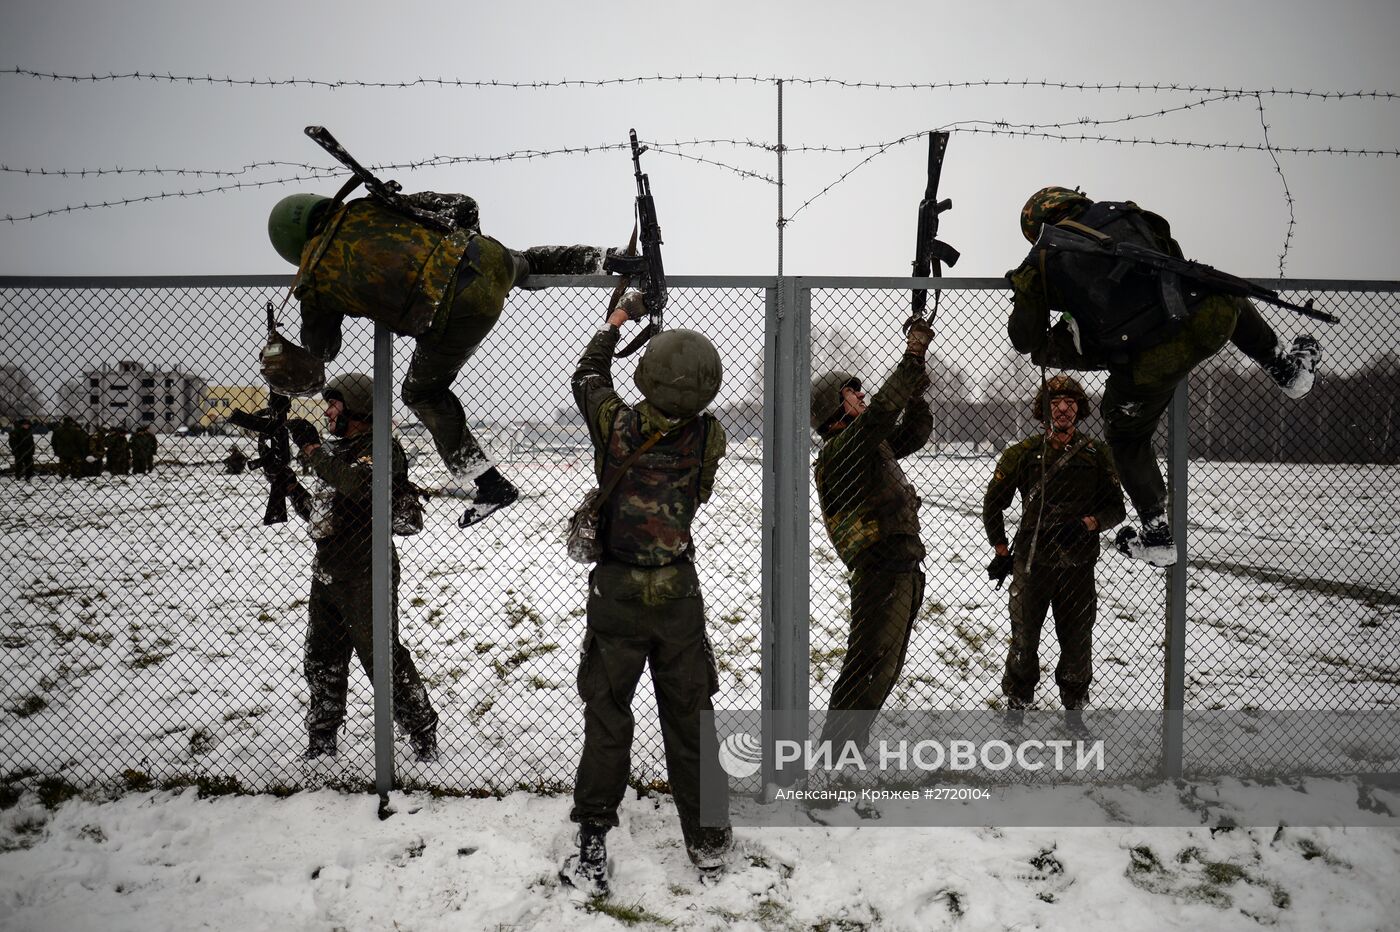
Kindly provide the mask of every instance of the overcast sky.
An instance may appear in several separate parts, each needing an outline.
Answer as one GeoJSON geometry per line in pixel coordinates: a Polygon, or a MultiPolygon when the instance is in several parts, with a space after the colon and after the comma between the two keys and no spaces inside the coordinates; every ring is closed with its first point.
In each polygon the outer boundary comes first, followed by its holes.
{"type": "MultiPolygon", "coordinates": [[[[425,4],[243,2],[237,3],[20,1],[11,5],[0,43],[0,67],[79,75],[138,71],[247,78],[395,81],[429,78],[523,81],[687,74],[825,77],[890,83],[1020,79],[1223,87],[1400,91],[1400,5],[1392,0],[1361,2],[994,3],[804,2],[425,4]]],[[[366,164],[624,143],[630,126],[648,140],[730,139],[777,142],[777,90],[771,82],[672,83],[553,89],[244,87],[152,81],[65,82],[1,73],[0,216],[20,216],[70,205],[287,177],[305,170],[285,166],[251,170],[237,179],[203,176],[34,177],[12,169],[142,168],[232,170],[267,160],[332,165],[300,131],[305,124],[324,123],[366,164]]],[[[1174,108],[1220,95],[1009,88],[894,90],[797,84],[784,90],[783,141],[788,146],[859,146],[953,125],[941,192],[956,202],[941,231],[965,256],[951,275],[999,276],[1025,255],[1017,214],[1027,195],[1045,184],[1079,185],[1096,199],[1131,199],[1168,217],[1188,255],[1247,276],[1275,276],[1289,221],[1283,180],[1296,200],[1288,276],[1390,279],[1400,239],[1400,159],[1278,154],[1282,179],[1268,153],[1058,141],[968,132],[974,126],[1109,120],[1174,108]]],[[[266,214],[278,198],[301,189],[333,194],[338,177],[0,223],[0,275],[290,273],[266,240],[266,214]]],[[[872,153],[790,153],[784,162],[787,274],[907,275],[927,150],[921,139],[880,153],[826,193],[803,205],[872,153]]],[[[468,191],[480,200],[484,228],[512,247],[552,242],[622,243],[630,230],[633,180],[624,150],[386,172],[410,190],[468,191]]],[[[717,166],[658,152],[643,157],[656,194],[671,274],[772,274],[776,269],[777,186],[717,166]]],[[[1262,98],[1274,146],[1400,149],[1400,100],[1262,98]]],[[[1064,132],[1256,145],[1263,142],[1258,99],[1215,99],[1181,112],[1064,132]]],[[[719,145],[675,149],[776,179],[776,158],[763,148],[719,145]]]]}

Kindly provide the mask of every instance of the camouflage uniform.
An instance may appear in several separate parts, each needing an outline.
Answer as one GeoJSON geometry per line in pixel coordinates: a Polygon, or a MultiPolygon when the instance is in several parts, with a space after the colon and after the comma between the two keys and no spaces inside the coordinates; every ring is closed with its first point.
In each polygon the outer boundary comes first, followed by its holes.
{"type": "Polygon", "coordinates": [[[825,436],[815,466],[815,481],[826,530],[842,562],[850,569],[851,626],[841,671],[832,690],[830,705],[830,714],[822,738],[838,743],[853,740],[864,748],[875,713],[882,707],[898,680],[926,583],[920,564],[926,553],[920,537],[919,498],[897,461],[923,448],[932,430],[932,414],[917,390],[926,377],[924,359],[906,354],[863,412],[839,432],[825,436]]]}
{"type": "Polygon", "coordinates": [[[87,450],[87,435],[70,416],[65,416],[53,432],[51,442],[54,454],[59,461],[59,476],[66,478],[76,478],[82,475],[83,460],[87,450]]]}
{"type": "MultiPolygon", "coordinates": [[[[1268,366],[1278,355],[1278,337],[1248,299],[1215,294],[1205,296],[1195,304],[1181,330],[1161,343],[1119,358],[1103,359],[1089,358],[1077,351],[1065,322],[1050,327],[1050,305],[1064,306],[1052,285],[1049,304],[1037,265],[1031,260],[1007,275],[1013,289],[1013,309],[1007,329],[1016,351],[1029,354],[1037,364],[1080,370],[1107,369],[1109,374],[1101,407],[1109,444],[1124,487],[1138,514],[1145,520],[1165,512],[1166,489],[1151,442],[1158,423],[1177,387],[1197,364],[1214,355],[1229,341],[1261,366],[1268,366]]],[[[1165,219],[1146,211],[1143,216],[1152,224],[1159,251],[1182,258],[1182,253],[1165,219]]]]}
{"type": "MultiPolygon", "coordinates": [[[[307,520],[316,549],[309,603],[309,623],[305,642],[304,669],[310,696],[306,722],[310,735],[335,735],[345,718],[350,658],[353,650],[367,676],[373,681],[371,550],[372,435],[367,432],[352,438],[329,440],[308,458],[315,479],[309,491],[293,482],[290,498],[295,511],[307,520]]],[[[392,636],[393,700],[395,721],[412,737],[436,732],[437,718],[410,652],[399,642],[397,604],[399,565],[396,549],[392,553],[392,636]]],[[[391,472],[397,482],[407,479],[407,463],[402,448],[394,441],[391,472]]]]}
{"type": "MultiPolygon", "coordinates": [[[[361,304],[360,293],[367,289],[410,290],[427,329],[407,328],[401,318],[409,312],[369,305],[362,315],[378,320],[398,333],[416,336],[416,345],[401,391],[402,399],[428,429],[445,464],[462,477],[476,476],[490,464],[468,426],[462,404],[450,389],[459,372],[498,321],[508,293],[532,274],[585,274],[600,270],[601,251],[593,246],[536,247],[517,254],[489,236],[463,229],[449,235],[404,222],[394,233],[379,235],[364,245],[341,246],[336,260],[345,268],[336,273],[346,284],[342,287],[327,286],[320,308],[303,301],[301,340],[307,349],[329,362],[339,353],[344,309],[361,304]],[[439,269],[436,276],[413,269],[399,269],[404,257],[431,248],[430,262],[444,255],[461,256],[456,264],[439,269]],[[387,275],[419,283],[411,287],[384,279],[387,275]],[[456,246],[438,248],[436,241],[456,246]]],[[[452,197],[425,191],[407,198],[418,205],[450,216],[452,197]]],[[[309,243],[303,255],[302,277],[311,261],[325,258],[317,253],[317,240],[334,230],[328,229],[309,243]]],[[[353,243],[354,228],[341,231],[341,239],[353,243]]],[[[371,202],[367,199],[346,205],[351,208],[371,202]]]]}
{"type": "Polygon", "coordinates": [[[114,475],[126,475],[130,472],[131,464],[130,446],[124,430],[120,428],[114,428],[107,437],[106,448],[106,469],[114,475]]]}
{"type": "Polygon", "coordinates": [[[157,444],[156,438],[149,427],[143,426],[133,434],[130,440],[131,454],[133,473],[142,474],[150,472],[153,467],[157,444]]]}
{"type": "Polygon", "coordinates": [[[34,460],[35,444],[30,421],[22,419],[10,429],[9,444],[14,460],[14,475],[16,479],[32,479],[35,474],[34,460]]]}
{"type": "Polygon", "coordinates": [[[579,693],[585,705],[585,739],[574,792],[573,822],[612,827],[618,824],[617,809],[626,791],[634,726],[631,705],[637,683],[646,667],[650,667],[664,742],[668,776],[688,849],[707,848],[728,821],[727,794],[706,795],[706,812],[700,809],[701,770],[713,787],[728,787],[715,755],[701,748],[717,748],[712,727],[703,735],[701,712],[712,709],[711,697],[718,689],[717,669],[705,629],[704,606],[693,558],[690,524],[699,504],[707,501],[727,442],[721,424],[707,413],[688,419],[671,418],[647,402],[631,408],[615,393],[609,369],[620,332],[610,326],[591,340],[573,377],[573,394],[589,428],[600,483],[652,434],[665,431],[665,436],[635,462],[618,482],[605,507],[601,527],[604,557],[590,574],[587,623],[578,678],[579,693]]]}
{"type": "Polygon", "coordinates": [[[1003,514],[1018,491],[1022,501],[1022,516],[1013,547],[1015,557],[1010,599],[1012,633],[1001,690],[1014,709],[1031,705],[1040,675],[1038,650],[1045,614],[1053,607],[1060,659],[1054,674],[1064,708],[1079,709],[1086,703],[1092,676],[1092,629],[1096,616],[1095,566],[1100,552],[1099,534],[1085,529],[1081,518],[1093,515],[1101,532],[1121,522],[1126,515],[1122,492],[1111,456],[1103,443],[1076,432],[1063,448],[1051,445],[1047,454],[1044,435],[1032,436],[1008,448],[1001,457],[985,494],[982,517],[988,540],[994,546],[1007,544],[1003,514]],[[1047,480],[1042,511],[1040,494],[1043,454],[1047,480]],[[1067,451],[1072,459],[1057,466],[1067,451]]]}

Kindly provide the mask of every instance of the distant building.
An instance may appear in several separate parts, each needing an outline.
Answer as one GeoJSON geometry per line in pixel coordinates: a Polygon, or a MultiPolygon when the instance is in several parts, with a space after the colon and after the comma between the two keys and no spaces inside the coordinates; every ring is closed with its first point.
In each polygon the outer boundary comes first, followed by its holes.
{"type": "MultiPolygon", "coordinates": [[[[240,409],[251,413],[267,408],[269,392],[266,385],[220,385],[206,387],[202,410],[198,419],[198,426],[208,429],[220,429],[233,410],[240,409]]],[[[324,414],[324,402],[318,397],[293,397],[290,416],[294,418],[304,418],[318,425],[324,414]]]]}
{"type": "Polygon", "coordinates": [[[78,408],[73,413],[79,420],[108,427],[119,426],[127,430],[149,425],[158,432],[196,425],[200,416],[207,384],[202,378],[176,370],[151,370],[134,361],[121,361],[116,365],[86,372],[76,387],[80,393],[69,401],[70,408],[78,408]]]}

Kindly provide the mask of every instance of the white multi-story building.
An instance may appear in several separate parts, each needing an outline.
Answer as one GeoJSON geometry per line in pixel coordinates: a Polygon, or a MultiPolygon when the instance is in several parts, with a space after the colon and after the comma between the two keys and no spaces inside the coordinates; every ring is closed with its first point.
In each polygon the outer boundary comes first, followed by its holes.
{"type": "Polygon", "coordinates": [[[149,370],[136,361],[121,361],[116,365],[90,371],[84,374],[79,384],[80,419],[89,423],[132,430],[147,424],[159,433],[197,424],[203,412],[206,383],[202,378],[175,370],[149,370]]]}

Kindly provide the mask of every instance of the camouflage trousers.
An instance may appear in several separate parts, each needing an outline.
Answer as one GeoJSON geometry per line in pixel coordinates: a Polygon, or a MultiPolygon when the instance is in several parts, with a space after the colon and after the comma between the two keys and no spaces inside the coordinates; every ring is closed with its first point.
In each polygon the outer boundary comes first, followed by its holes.
{"type": "MultiPolygon", "coordinates": [[[[304,649],[304,671],[310,695],[306,721],[309,733],[337,732],[345,718],[351,653],[356,655],[367,676],[373,681],[372,587],[368,578],[327,583],[313,579],[309,605],[309,620],[304,649]]],[[[398,573],[395,567],[391,604],[393,613],[392,640],[393,700],[395,721],[409,734],[419,734],[434,728],[438,719],[409,651],[399,642],[397,608],[398,573]]]]}
{"type": "Polygon", "coordinates": [[[1128,365],[1111,365],[1101,408],[1105,423],[1105,431],[1123,487],[1139,516],[1144,519],[1161,515],[1166,509],[1166,488],[1153,445],[1153,437],[1177,387],[1196,365],[1216,354],[1228,341],[1261,365],[1272,359],[1278,348],[1277,335],[1248,299],[1214,296],[1201,301],[1184,330],[1167,341],[1136,354],[1128,365]]]}
{"type": "Polygon", "coordinates": [[[876,713],[882,708],[899,679],[917,614],[923,600],[926,578],[916,562],[898,564],[856,565],[851,574],[851,626],[841,670],[833,689],[821,740],[834,742],[834,753],[839,754],[846,741],[854,741],[861,750],[866,746],[876,713]]]}
{"type": "Polygon", "coordinates": [[[143,455],[133,455],[131,463],[133,474],[142,474],[149,473],[152,469],[152,459],[148,458],[143,455]]]}
{"type": "Polygon", "coordinates": [[[82,457],[67,457],[59,460],[59,474],[61,478],[76,478],[81,477],[84,473],[84,463],[82,457]]]}
{"type": "MultiPolygon", "coordinates": [[[[461,478],[474,478],[490,466],[487,456],[469,428],[462,404],[451,388],[461,370],[494,327],[503,311],[503,296],[485,288],[473,287],[471,278],[461,278],[445,325],[418,338],[401,391],[402,399],[427,428],[445,465],[461,478]]],[[[596,270],[600,256],[595,247],[538,247],[525,252],[524,257],[534,272],[546,274],[580,274],[596,270]]]]}
{"type": "Polygon", "coordinates": [[[704,608],[695,569],[689,561],[655,569],[614,562],[602,562],[591,573],[586,625],[577,686],[585,707],[585,738],[574,791],[573,822],[618,826],[617,810],[627,789],[635,721],[631,710],[635,689],[645,668],[650,668],[663,739],[668,779],[688,846],[705,846],[708,829],[728,826],[727,781],[719,767],[713,724],[703,725],[701,713],[712,709],[711,697],[718,689],[717,672],[705,629],[704,608]],[[702,778],[719,793],[706,792],[703,812],[700,787],[702,778]]]}
{"type": "Polygon", "coordinates": [[[1011,637],[1002,684],[1002,691],[1012,708],[1024,708],[1033,704],[1040,675],[1039,644],[1047,611],[1053,610],[1056,634],[1060,650],[1060,658],[1055,670],[1055,677],[1064,709],[1080,709],[1087,702],[1092,678],[1092,631],[1096,615],[1095,563],[1062,566],[1038,564],[1028,573],[1023,560],[1017,560],[1010,592],[1011,637]]]}

